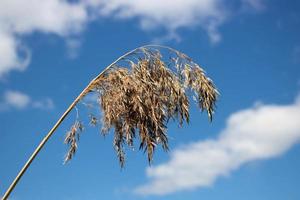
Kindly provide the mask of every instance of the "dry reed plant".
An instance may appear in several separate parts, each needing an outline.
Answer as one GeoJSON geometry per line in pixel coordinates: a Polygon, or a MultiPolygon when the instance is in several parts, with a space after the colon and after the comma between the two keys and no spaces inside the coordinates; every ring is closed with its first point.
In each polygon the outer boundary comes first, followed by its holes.
{"type": "MultiPolygon", "coordinates": [[[[173,55],[168,61],[164,61],[162,55],[158,49],[146,48],[142,48],[137,52],[125,58],[126,67],[116,64],[103,75],[93,82],[88,91],[97,93],[99,98],[98,100],[100,108],[103,113],[102,122],[102,133],[107,134],[112,128],[114,131],[114,139],[113,144],[122,167],[124,165],[125,159],[124,144],[133,147],[134,143],[134,139],[138,136],[140,143],[139,148],[147,152],[148,161],[151,162],[155,148],[160,143],[164,150],[168,150],[167,124],[170,119],[177,120],[180,126],[185,122],[189,123],[189,100],[191,96],[198,104],[201,110],[206,110],[211,121],[218,93],[212,81],[208,78],[200,67],[185,55],[177,51],[172,51],[173,55]]],[[[66,161],[70,160],[76,151],[77,147],[77,140],[82,126],[77,120],[67,135],[65,141],[70,147],[66,157],[66,161]]],[[[94,124],[99,120],[93,115],[90,123],[94,124]]]]}
{"type": "MultiPolygon", "coordinates": [[[[125,158],[124,145],[134,146],[134,140],[137,136],[140,141],[140,148],[147,152],[148,159],[150,164],[154,151],[157,145],[161,144],[164,150],[168,150],[167,124],[170,119],[177,120],[181,127],[184,122],[189,122],[189,108],[191,96],[197,102],[201,110],[206,110],[211,121],[218,93],[213,83],[205,74],[203,70],[186,55],[176,50],[169,47],[158,45],[146,45],[135,49],[125,54],[112,63],[94,78],[70,105],[39,144],[13,181],[3,196],[3,200],[7,199],[21,178],[45,144],[68,115],[72,109],[76,108],[77,116],[75,123],[71,127],[70,131],[66,134],[65,143],[69,145],[69,150],[65,158],[66,162],[73,158],[78,146],[79,136],[83,129],[83,125],[78,118],[78,112],[76,105],[89,93],[96,92],[99,97],[99,107],[103,114],[102,123],[102,133],[107,134],[112,128],[114,131],[114,147],[117,153],[121,166],[124,166],[125,158]]],[[[90,124],[95,125],[101,120],[95,116],[90,114],[90,124]]]]}

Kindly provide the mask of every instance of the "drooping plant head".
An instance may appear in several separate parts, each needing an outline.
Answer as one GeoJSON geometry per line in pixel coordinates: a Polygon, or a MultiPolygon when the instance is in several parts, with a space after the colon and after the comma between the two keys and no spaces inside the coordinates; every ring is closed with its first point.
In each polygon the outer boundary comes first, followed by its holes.
{"type": "MultiPolygon", "coordinates": [[[[210,121],[214,111],[218,93],[213,83],[205,74],[202,68],[186,55],[168,47],[150,45],[136,49],[118,61],[92,82],[88,91],[97,93],[100,109],[103,114],[102,119],[102,133],[106,134],[113,130],[114,138],[113,144],[119,159],[121,166],[123,166],[125,159],[124,145],[133,146],[135,138],[139,138],[140,143],[139,148],[144,149],[147,153],[149,164],[152,159],[154,151],[157,145],[161,144],[164,150],[168,150],[167,124],[170,119],[177,120],[180,126],[185,122],[189,123],[189,111],[190,99],[196,101],[202,111],[206,110],[210,121]]],[[[69,144],[69,151],[66,157],[66,161],[70,160],[76,151],[77,147],[77,143],[82,126],[78,120],[76,122],[66,136],[65,142],[69,144]]],[[[98,120],[95,116],[91,116],[91,123],[95,124],[98,120]]]]}

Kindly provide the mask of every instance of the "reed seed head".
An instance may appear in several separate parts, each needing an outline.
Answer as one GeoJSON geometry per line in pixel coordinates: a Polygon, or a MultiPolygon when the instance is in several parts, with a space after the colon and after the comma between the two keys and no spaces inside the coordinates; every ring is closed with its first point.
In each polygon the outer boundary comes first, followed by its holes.
{"type": "MultiPolygon", "coordinates": [[[[99,97],[99,105],[103,113],[101,133],[106,134],[113,128],[114,134],[114,139],[113,144],[117,154],[120,163],[123,167],[125,160],[125,155],[124,146],[127,145],[133,147],[134,139],[138,136],[140,143],[139,148],[147,152],[148,161],[151,163],[155,148],[160,144],[166,152],[168,148],[167,124],[170,119],[177,120],[180,126],[189,122],[189,115],[190,95],[196,101],[202,111],[206,110],[211,121],[218,93],[213,83],[205,74],[202,68],[201,68],[185,55],[177,51],[173,52],[175,55],[167,62],[163,60],[160,51],[156,49],[145,49],[140,49],[138,53],[132,55],[128,60],[129,66],[123,67],[120,65],[116,65],[92,83],[89,92],[97,92],[99,97]]],[[[75,123],[68,134],[65,141],[71,147],[65,159],[70,161],[77,148],[75,136],[80,126],[75,123]]],[[[97,118],[93,116],[91,119],[91,124],[96,124],[97,118]]]]}

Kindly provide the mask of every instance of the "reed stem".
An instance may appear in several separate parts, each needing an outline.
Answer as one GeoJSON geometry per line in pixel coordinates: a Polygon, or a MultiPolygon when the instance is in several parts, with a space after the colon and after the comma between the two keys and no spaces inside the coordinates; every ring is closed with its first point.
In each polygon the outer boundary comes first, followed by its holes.
{"type": "Polygon", "coordinates": [[[140,49],[147,48],[145,47],[162,48],[167,49],[175,53],[178,53],[178,51],[172,48],[166,46],[158,45],[146,45],[139,47],[128,52],[120,57],[108,66],[90,82],[87,86],[78,96],[65,111],[63,114],[47,134],[36,148],[32,154],[13,181],[7,190],[2,198],[2,200],[7,200],[9,196],[23,175],[29,167],[37,155],[44,146],[49,139],[53,134],[55,131],[74,107],[90,90],[93,84],[109,69],[119,61],[125,57],[131,54],[140,49]]]}
{"type": "MultiPolygon", "coordinates": [[[[128,52],[120,57],[108,66],[89,83],[86,87],[71,104],[47,134],[36,148],[32,154],[13,181],[7,190],[2,198],[2,200],[7,200],[9,196],[23,175],[29,167],[37,155],[46,143],[48,140],[63,121],[65,118],[78,102],[89,92],[90,88],[95,81],[99,79],[104,73],[119,61],[123,58],[134,52],[139,49],[148,46],[153,46],[151,45],[148,45],[140,47],[128,52]]],[[[152,45],[155,46],[157,45],[152,45]]]]}

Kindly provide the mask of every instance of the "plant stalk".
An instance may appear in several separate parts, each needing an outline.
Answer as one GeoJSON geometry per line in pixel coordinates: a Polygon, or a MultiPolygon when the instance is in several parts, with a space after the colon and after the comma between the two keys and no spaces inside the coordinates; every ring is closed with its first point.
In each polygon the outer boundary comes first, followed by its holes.
{"type": "Polygon", "coordinates": [[[85,92],[86,89],[82,91],[82,92],[73,102],[67,109],[63,114],[52,128],[44,138],[32,154],[28,160],[18,174],[7,190],[2,199],[3,200],[7,200],[7,199],[12,191],[15,187],[32,162],[43,147],[48,140],[52,135],[64,119],[73,108],[76,104],[81,98],[85,92]]]}
{"type": "Polygon", "coordinates": [[[139,47],[128,52],[120,57],[108,66],[89,83],[86,87],[71,104],[47,134],[40,143],[22,168],[9,187],[2,198],[2,200],[7,200],[9,196],[23,175],[29,167],[37,155],[44,146],[48,140],[53,134],[55,131],[74,107],[90,90],[93,84],[109,69],[119,61],[125,57],[138,50],[144,48],[149,47],[153,47],[169,49],[170,51],[177,52],[176,50],[166,46],[158,45],[145,45],[140,47],[139,47]]]}

